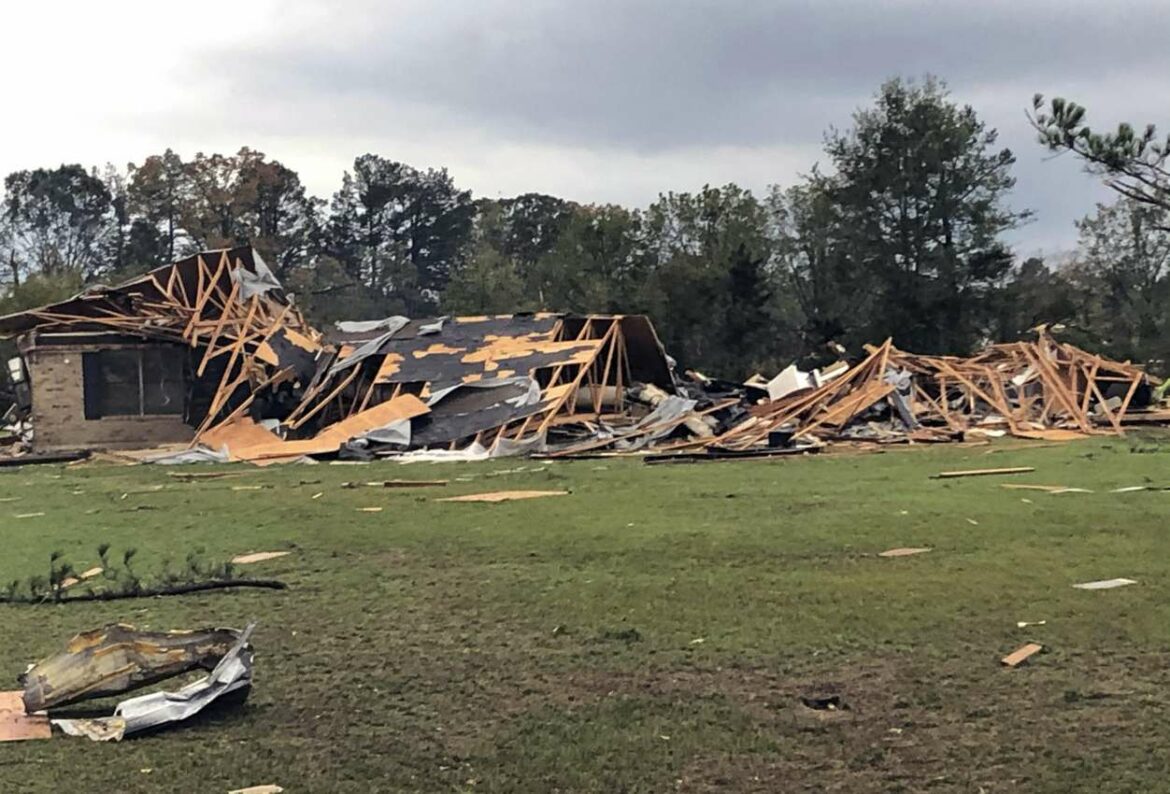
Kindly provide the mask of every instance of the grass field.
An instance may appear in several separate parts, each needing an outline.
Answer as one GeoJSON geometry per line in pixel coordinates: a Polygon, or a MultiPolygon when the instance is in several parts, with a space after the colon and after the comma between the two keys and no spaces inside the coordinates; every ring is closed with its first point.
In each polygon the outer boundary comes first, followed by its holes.
{"type": "Polygon", "coordinates": [[[97,543],[138,548],[137,569],[150,572],[199,548],[212,560],[251,550],[295,550],[247,572],[287,580],[289,591],[241,591],[105,603],[1,607],[0,675],[12,682],[28,663],[58,649],[72,633],[117,620],[151,628],[189,628],[257,621],[255,690],[245,706],[162,733],[110,745],[68,738],[0,745],[0,792],[210,792],[274,782],[291,792],[452,791],[1165,791],[1170,758],[1170,491],[1109,493],[1113,487],[1170,483],[1170,439],[1135,436],[1056,445],[940,446],[876,454],[652,467],[634,460],[502,461],[479,465],[286,466],[196,483],[178,482],[165,467],[47,466],[0,470],[0,506],[0,584],[48,568],[49,553],[60,549],[78,569],[94,562],[97,543]],[[513,488],[568,489],[568,496],[500,504],[438,503],[436,496],[513,488]],[[443,489],[343,489],[343,480],[451,477],[443,489]],[[1035,466],[1034,475],[931,480],[940,469],[1035,466]],[[1030,639],[1047,650],[1016,670],[1004,669],[998,659],[1030,639]],[[1071,588],[1075,582],[1115,577],[1135,578],[1139,585],[1094,593],[1071,588]],[[1002,489],[1004,481],[1083,487],[1095,492],[1058,494],[1002,489]],[[836,693],[849,707],[832,713],[807,709],[800,697],[836,693]],[[893,559],[875,553],[896,546],[931,546],[929,554],[893,559]],[[1019,630],[1021,620],[1048,623],[1019,630]]]}

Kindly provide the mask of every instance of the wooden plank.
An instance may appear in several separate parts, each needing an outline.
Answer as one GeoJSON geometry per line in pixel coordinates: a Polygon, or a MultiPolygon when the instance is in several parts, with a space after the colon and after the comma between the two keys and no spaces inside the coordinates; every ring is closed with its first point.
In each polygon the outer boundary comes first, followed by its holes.
{"type": "Polygon", "coordinates": [[[316,406],[306,412],[294,422],[288,425],[292,429],[297,429],[322,410],[350,384],[360,372],[361,367],[357,366],[350,367],[350,374],[342,380],[328,396],[318,401],[316,406]]]}
{"type": "MultiPolygon", "coordinates": [[[[229,314],[229,309],[221,312],[208,340],[206,349],[196,373],[199,378],[203,376],[207,364],[216,354],[214,350],[229,314]]],[[[233,282],[231,296],[232,300],[238,294],[239,282],[233,282]]],[[[245,334],[245,329],[241,329],[236,341],[243,338],[245,334]]],[[[253,309],[259,296],[253,296],[253,309]]],[[[225,346],[225,350],[230,349],[225,346]]]]}
{"type": "Polygon", "coordinates": [[[1002,659],[1001,663],[1006,666],[1013,668],[1018,666],[1043,649],[1043,646],[1037,643],[1028,643],[1002,659]]]}
{"type": "MultiPolygon", "coordinates": [[[[218,263],[215,272],[209,276],[207,284],[204,285],[198,298],[189,324],[187,328],[184,332],[185,337],[191,333],[194,324],[201,316],[203,309],[210,297],[212,291],[227,260],[227,253],[223,252],[218,263]]],[[[205,263],[201,255],[197,260],[201,268],[201,273],[205,263]]]]}
{"type": "Polygon", "coordinates": [[[941,472],[932,477],[938,479],[976,476],[1004,475],[1035,472],[1034,467],[1007,467],[1003,468],[995,468],[964,470],[960,470],[941,472]]]}

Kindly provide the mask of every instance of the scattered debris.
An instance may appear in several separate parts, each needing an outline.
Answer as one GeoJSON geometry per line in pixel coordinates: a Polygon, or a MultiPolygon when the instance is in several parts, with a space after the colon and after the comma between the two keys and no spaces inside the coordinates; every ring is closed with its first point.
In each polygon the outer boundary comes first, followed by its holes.
{"type": "Polygon", "coordinates": [[[1091,489],[1067,487],[1049,491],[1049,493],[1056,495],[1056,494],[1077,493],[1094,493],[1091,489]]]}
{"type": "Polygon", "coordinates": [[[1034,467],[1009,467],[1007,468],[997,468],[962,470],[942,472],[932,476],[936,479],[957,478],[975,476],[1004,475],[1035,472],[1034,467]]]}
{"type": "Polygon", "coordinates": [[[359,512],[363,512],[374,513],[382,512],[384,508],[380,506],[368,506],[366,507],[360,507],[355,509],[359,512]]]}
{"type": "Polygon", "coordinates": [[[1042,626],[1046,625],[1047,621],[1045,620],[1040,620],[1038,621],[1016,621],[1017,628],[1025,628],[1035,626],[1042,626]]]}
{"type": "Polygon", "coordinates": [[[1006,666],[1013,668],[1018,666],[1043,649],[1043,646],[1037,643],[1028,643],[1002,659],[1001,663],[1006,666]]]}
{"type": "Polygon", "coordinates": [[[45,512],[30,512],[32,513],[15,514],[13,517],[17,519],[25,519],[30,518],[41,517],[45,516],[45,512]]]}
{"type": "Polygon", "coordinates": [[[252,564],[282,557],[292,553],[289,551],[273,551],[271,552],[256,552],[243,554],[235,556],[230,560],[234,564],[241,565],[252,564]]]}
{"type": "Polygon", "coordinates": [[[568,490],[517,490],[515,491],[507,491],[489,492],[442,498],[434,501],[445,502],[498,502],[555,496],[570,494],[568,490]]]}
{"type": "Polygon", "coordinates": [[[1135,580],[1124,578],[1115,578],[1113,579],[1093,581],[1073,585],[1074,588],[1085,590],[1095,590],[1110,589],[1139,583],[1135,580]]]}
{"type": "Polygon", "coordinates": [[[879,553],[878,557],[900,557],[914,555],[929,552],[933,549],[926,547],[910,547],[908,548],[894,548],[879,553]]]}
{"type": "Polygon", "coordinates": [[[281,787],[273,784],[266,784],[228,791],[228,794],[280,794],[285,790],[281,787]]]}

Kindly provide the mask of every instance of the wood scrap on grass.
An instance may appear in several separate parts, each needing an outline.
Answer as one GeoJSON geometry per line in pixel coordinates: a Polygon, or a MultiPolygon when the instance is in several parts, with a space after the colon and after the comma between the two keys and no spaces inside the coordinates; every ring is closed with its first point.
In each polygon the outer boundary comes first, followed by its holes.
{"type": "Polygon", "coordinates": [[[238,565],[253,564],[279,558],[291,554],[291,551],[271,551],[267,552],[254,552],[238,555],[231,559],[231,563],[238,565]]]}
{"type": "Polygon", "coordinates": [[[1137,584],[1136,580],[1124,578],[1113,578],[1115,579],[1100,580],[1074,584],[1073,588],[1084,590],[1095,590],[1112,589],[1130,585],[1137,584]]]}
{"type": "Polygon", "coordinates": [[[910,556],[930,552],[932,549],[928,547],[905,547],[903,548],[894,548],[878,553],[879,557],[899,557],[910,556]]]}

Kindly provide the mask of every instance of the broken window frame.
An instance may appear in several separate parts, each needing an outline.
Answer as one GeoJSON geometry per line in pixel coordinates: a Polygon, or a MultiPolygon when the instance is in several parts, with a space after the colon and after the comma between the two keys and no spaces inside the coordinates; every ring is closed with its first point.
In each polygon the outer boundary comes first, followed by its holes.
{"type": "MultiPolygon", "coordinates": [[[[83,416],[85,420],[97,420],[109,417],[184,417],[188,375],[183,360],[173,358],[179,354],[160,347],[117,347],[82,353],[83,416]],[[129,411],[121,407],[111,408],[107,395],[110,384],[107,376],[109,361],[132,355],[137,375],[137,411],[129,411]],[[169,410],[159,410],[159,405],[165,405],[163,383],[166,379],[160,380],[155,396],[149,393],[155,371],[170,377],[175,386],[169,410]],[[157,356],[157,362],[147,362],[150,356],[157,356]]],[[[131,388],[130,384],[112,384],[118,388],[131,388]]]]}

